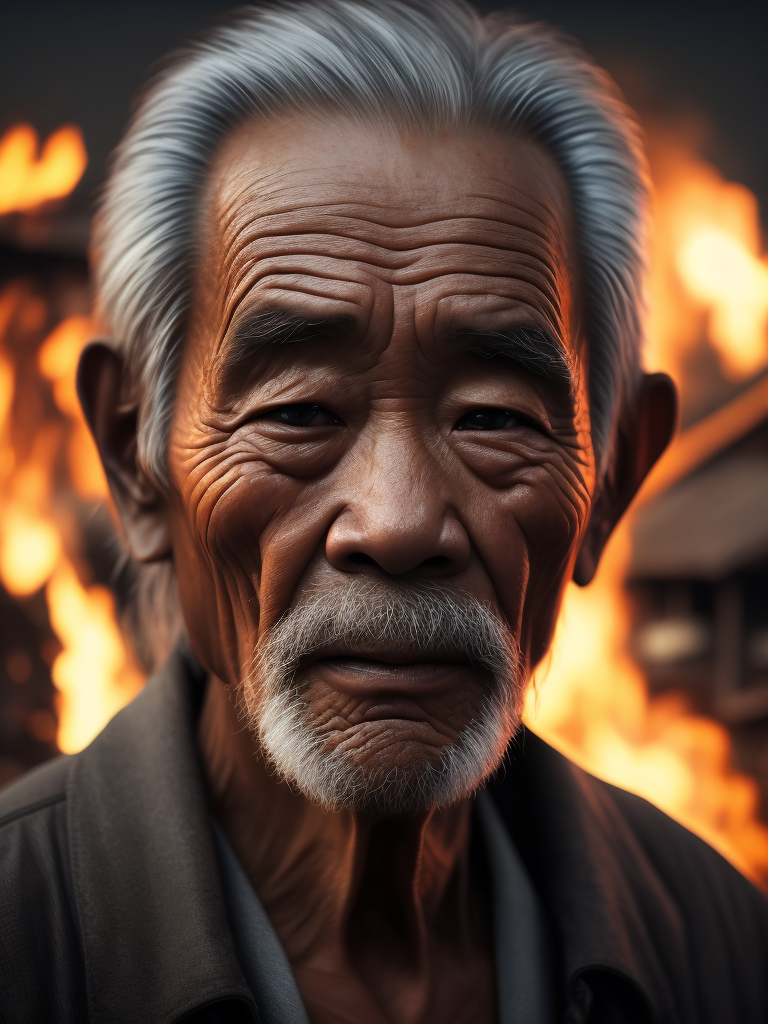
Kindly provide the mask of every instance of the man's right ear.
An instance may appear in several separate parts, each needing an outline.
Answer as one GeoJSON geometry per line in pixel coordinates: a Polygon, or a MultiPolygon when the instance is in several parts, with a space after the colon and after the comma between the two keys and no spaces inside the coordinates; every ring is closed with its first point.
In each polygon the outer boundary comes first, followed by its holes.
{"type": "Polygon", "coordinates": [[[96,444],[132,556],[139,562],[154,562],[170,557],[171,549],[167,507],[163,494],[140,466],[137,456],[138,407],[136,402],[125,400],[125,370],[122,358],[105,342],[97,340],[86,345],[80,357],[77,376],[77,391],[83,410],[96,444]]]}

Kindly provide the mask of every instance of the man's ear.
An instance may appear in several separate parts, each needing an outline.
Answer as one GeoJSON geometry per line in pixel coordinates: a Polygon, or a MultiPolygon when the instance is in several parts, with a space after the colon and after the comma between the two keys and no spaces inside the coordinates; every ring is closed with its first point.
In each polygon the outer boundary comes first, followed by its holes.
{"type": "Polygon", "coordinates": [[[609,469],[594,498],[589,523],[576,560],[573,577],[579,586],[586,586],[594,576],[604,547],[614,528],[651,469],[669,443],[676,427],[678,410],[677,389],[670,377],[663,373],[645,374],[634,401],[626,411],[619,426],[616,442],[609,469]]]}
{"type": "Polygon", "coordinates": [[[105,343],[97,340],[89,343],[81,353],[77,376],[77,391],[86,418],[98,449],[114,502],[121,520],[131,554],[139,562],[158,561],[169,557],[171,549],[167,509],[162,493],[140,466],[137,457],[138,405],[134,402],[125,400],[125,375],[123,359],[105,343]]]}

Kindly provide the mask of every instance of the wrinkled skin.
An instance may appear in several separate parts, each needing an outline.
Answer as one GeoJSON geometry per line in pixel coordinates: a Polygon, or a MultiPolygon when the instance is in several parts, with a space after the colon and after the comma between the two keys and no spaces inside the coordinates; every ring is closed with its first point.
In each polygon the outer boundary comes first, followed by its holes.
{"type": "MultiPolygon", "coordinates": [[[[573,573],[588,580],[611,527],[670,436],[675,398],[666,378],[646,378],[627,417],[612,488],[596,489],[569,191],[553,159],[534,142],[484,131],[433,136],[295,117],[240,128],[224,144],[212,169],[201,226],[201,253],[168,453],[170,487],[160,491],[142,471],[135,458],[135,408],[126,394],[119,359],[102,345],[85,353],[81,376],[85,403],[133,554],[142,561],[173,557],[191,644],[211,675],[198,735],[212,805],[269,914],[291,961],[312,1022],[491,1022],[496,1014],[487,898],[470,858],[471,802],[400,820],[319,809],[269,772],[250,733],[240,728],[225,683],[235,687],[249,669],[259,639],[310,587],[332,588],[341,574],[360,573],[394,581],[439,580],[490,605],[516,633],[527,670],[541,658],[550,641],[563,589],[573,573]],[[472,338],[526,327],[548,337],[574,375],[541,375],[503,353],[490,358],[473,350],[472,338]],[[255,344],[252,315],[278,311],[322,324],[274,344],[255,344]]],[[[312,661],[302,671],[305,699],[331,745],[344,744],[361,764],[385,767],[438,758],[476,713],[484,684],[467,664],[445,662],[424,652],[397,650],[382,656],[312,661]]]]}

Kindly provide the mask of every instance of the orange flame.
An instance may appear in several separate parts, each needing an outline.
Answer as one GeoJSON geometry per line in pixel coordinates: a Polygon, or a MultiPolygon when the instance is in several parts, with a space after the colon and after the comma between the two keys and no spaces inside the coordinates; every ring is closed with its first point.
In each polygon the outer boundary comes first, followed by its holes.
{"type": "Polygon", "coordinates": [[[78,495],[87,500],[100,500],[107,497],[108,490],[101,463],[94,442],[85,422],[76,391],[75,380],[78,360],[84,344],[93,334],[90,318],[82,316],[71,316],[57,326],[39,349],[38,362],[41,374],[52,383],[55,402],[63,414],[69,418],[73,428],[67,450],[67,458],[70,477],[78,495]]]}
{"type": "Polygon", "coordinates": [[[655,231],[648,364],[664,369],[683,380],[685,355],[702,342],[702,327],[719,358],[721,373],[730,380],[748,379],[768,362],[768,257],[762,250],[757,200],[743,185],[725,181],[720,174],[679,142],[661,134],[653,143],[656,190],[654,208],[655,231]]]}
{"type": "Polygon", "coordinates": [[[130,662],[116,619],[114,598],[109,590],[101,586],[83,587],[71,563],[62,559],[47,584],[46,593],[51,624],[63,646],[63,650],[52,664],[52,678],[60,694],[58,744],[63,752],[76,752],[84,747],[142,686],[143,678],[130,662]]]}
{"type": "Polygon", "coordinates": [[[16,211],[30,211],[47,201],[63,198],[71,192],[80,180],[87,165],[87,155],[80,129],[75,125],[62,126],[47,139],[38,157],[40,139],[33,126],[22,124],[9,129],[0,140],[0,215],[16,211]]]}
{"type": "MultiPolygon", "coordinates": [[[[0,580],[10,593],[24,597],[44,587],[51,625],[63,647],[52,666],[52,676],[59,693],[59,746],[65,753],[80,750],[139,689],[143,679],[133,662],[117,626],[114,599],[106,588],[82,583],[66,541],[71,532],[53,500],[54,465],[60,457],[63,438],[68,434],[66,450],[73,489],[87,500],[106,496],[106,486],[94,445],[85,426],[75,393],[74,376],[80,350],[91,334],[89,318],[74,315],[62,321],[41,345],[37,358],[42,378],[51,382],[55,403],[66,418],[65,425],[51,421],[41,423],[23,461],[17,458],[11,435],[14,381],[13,362],[0,346],[0,580]]],[[[0,295],[0,340],[14,317],[23,323],[30,300],[13,284],[0,295]]]]}
{"type": "Polygon", "coordinates": [[[688,713],[685,703],[671,698],[650,699],[643,676],[628,653],[629,612],[623,586],[631,550],[629,523],[623,522],[611,540],[595,579],[583,590],[570,583],[558,624],[553,650],[537,674],[527,699],[526,722],[540,735],[594,775],[646,798],[718,848],[729,860],[756,881],[768,879],[768,830],[758,819],[759,792],[755,781],[733,770],[730,761],[730,739],[725,729],[714,721],[688,713]]]}
{"type": "MultiPolygon", "coordinates": [[[[768,830],[758,819],[759,793],[755,782],[732,769],[729,733],[717,722],[689,713],[683,701],[669,697],[650,699],[644,677],[628,652],[630,613],[624,587],[631,550],[631,515],[621,523],[608,547],[595,580],[587,589],[568,586],[552,652],[538,672],[527,701],[526,719],[539,734],[597,776],[647,798],[707,840],[754,880],[768,883],[768,830]]],[[[650,140],[656,191],[654,205],[654,257],[650,286],[651,311],[647,365],[672,373],[685,395],[687,356],[706,343],[716,351],[722,374],[731,379],[744,379],[768,363],[768,259],[760,250],[761,233],[756,199],[744,186],[724,181],[718,172],[677,142],[663,136],[650,140]]],[[[676,440],[653,473],[645,494],[657,493],[696,463],[697,453],[711,445],[711,431],[735,438],[764,418],[764,390],[755,385],[754,397],[741,411],[741,421],[725,423],[717,414],[701,427],[693,426],[676,440]]]]}

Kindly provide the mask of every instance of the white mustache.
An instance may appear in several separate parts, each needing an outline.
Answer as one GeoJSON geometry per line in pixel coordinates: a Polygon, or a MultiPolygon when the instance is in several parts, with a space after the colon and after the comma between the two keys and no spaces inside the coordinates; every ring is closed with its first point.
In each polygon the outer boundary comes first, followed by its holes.
{"type": "Polygon", "coordinates": [[[322,655],[323,650],[359,652],[393,651],[402,648],[468,661],[476,670],[487,674],[498,682],[516,677],[518,668],[518,647],[510,630],[489,606],[468,593],[433,583],[396,585],[359,576],[352,576],[342,584],[313,590],[283,616],[258,647],[254,667],[256,676],[262,676],[260,669],[282,664],[284,685],[293,683],[298,670],[308,657],[322,655]]]}

